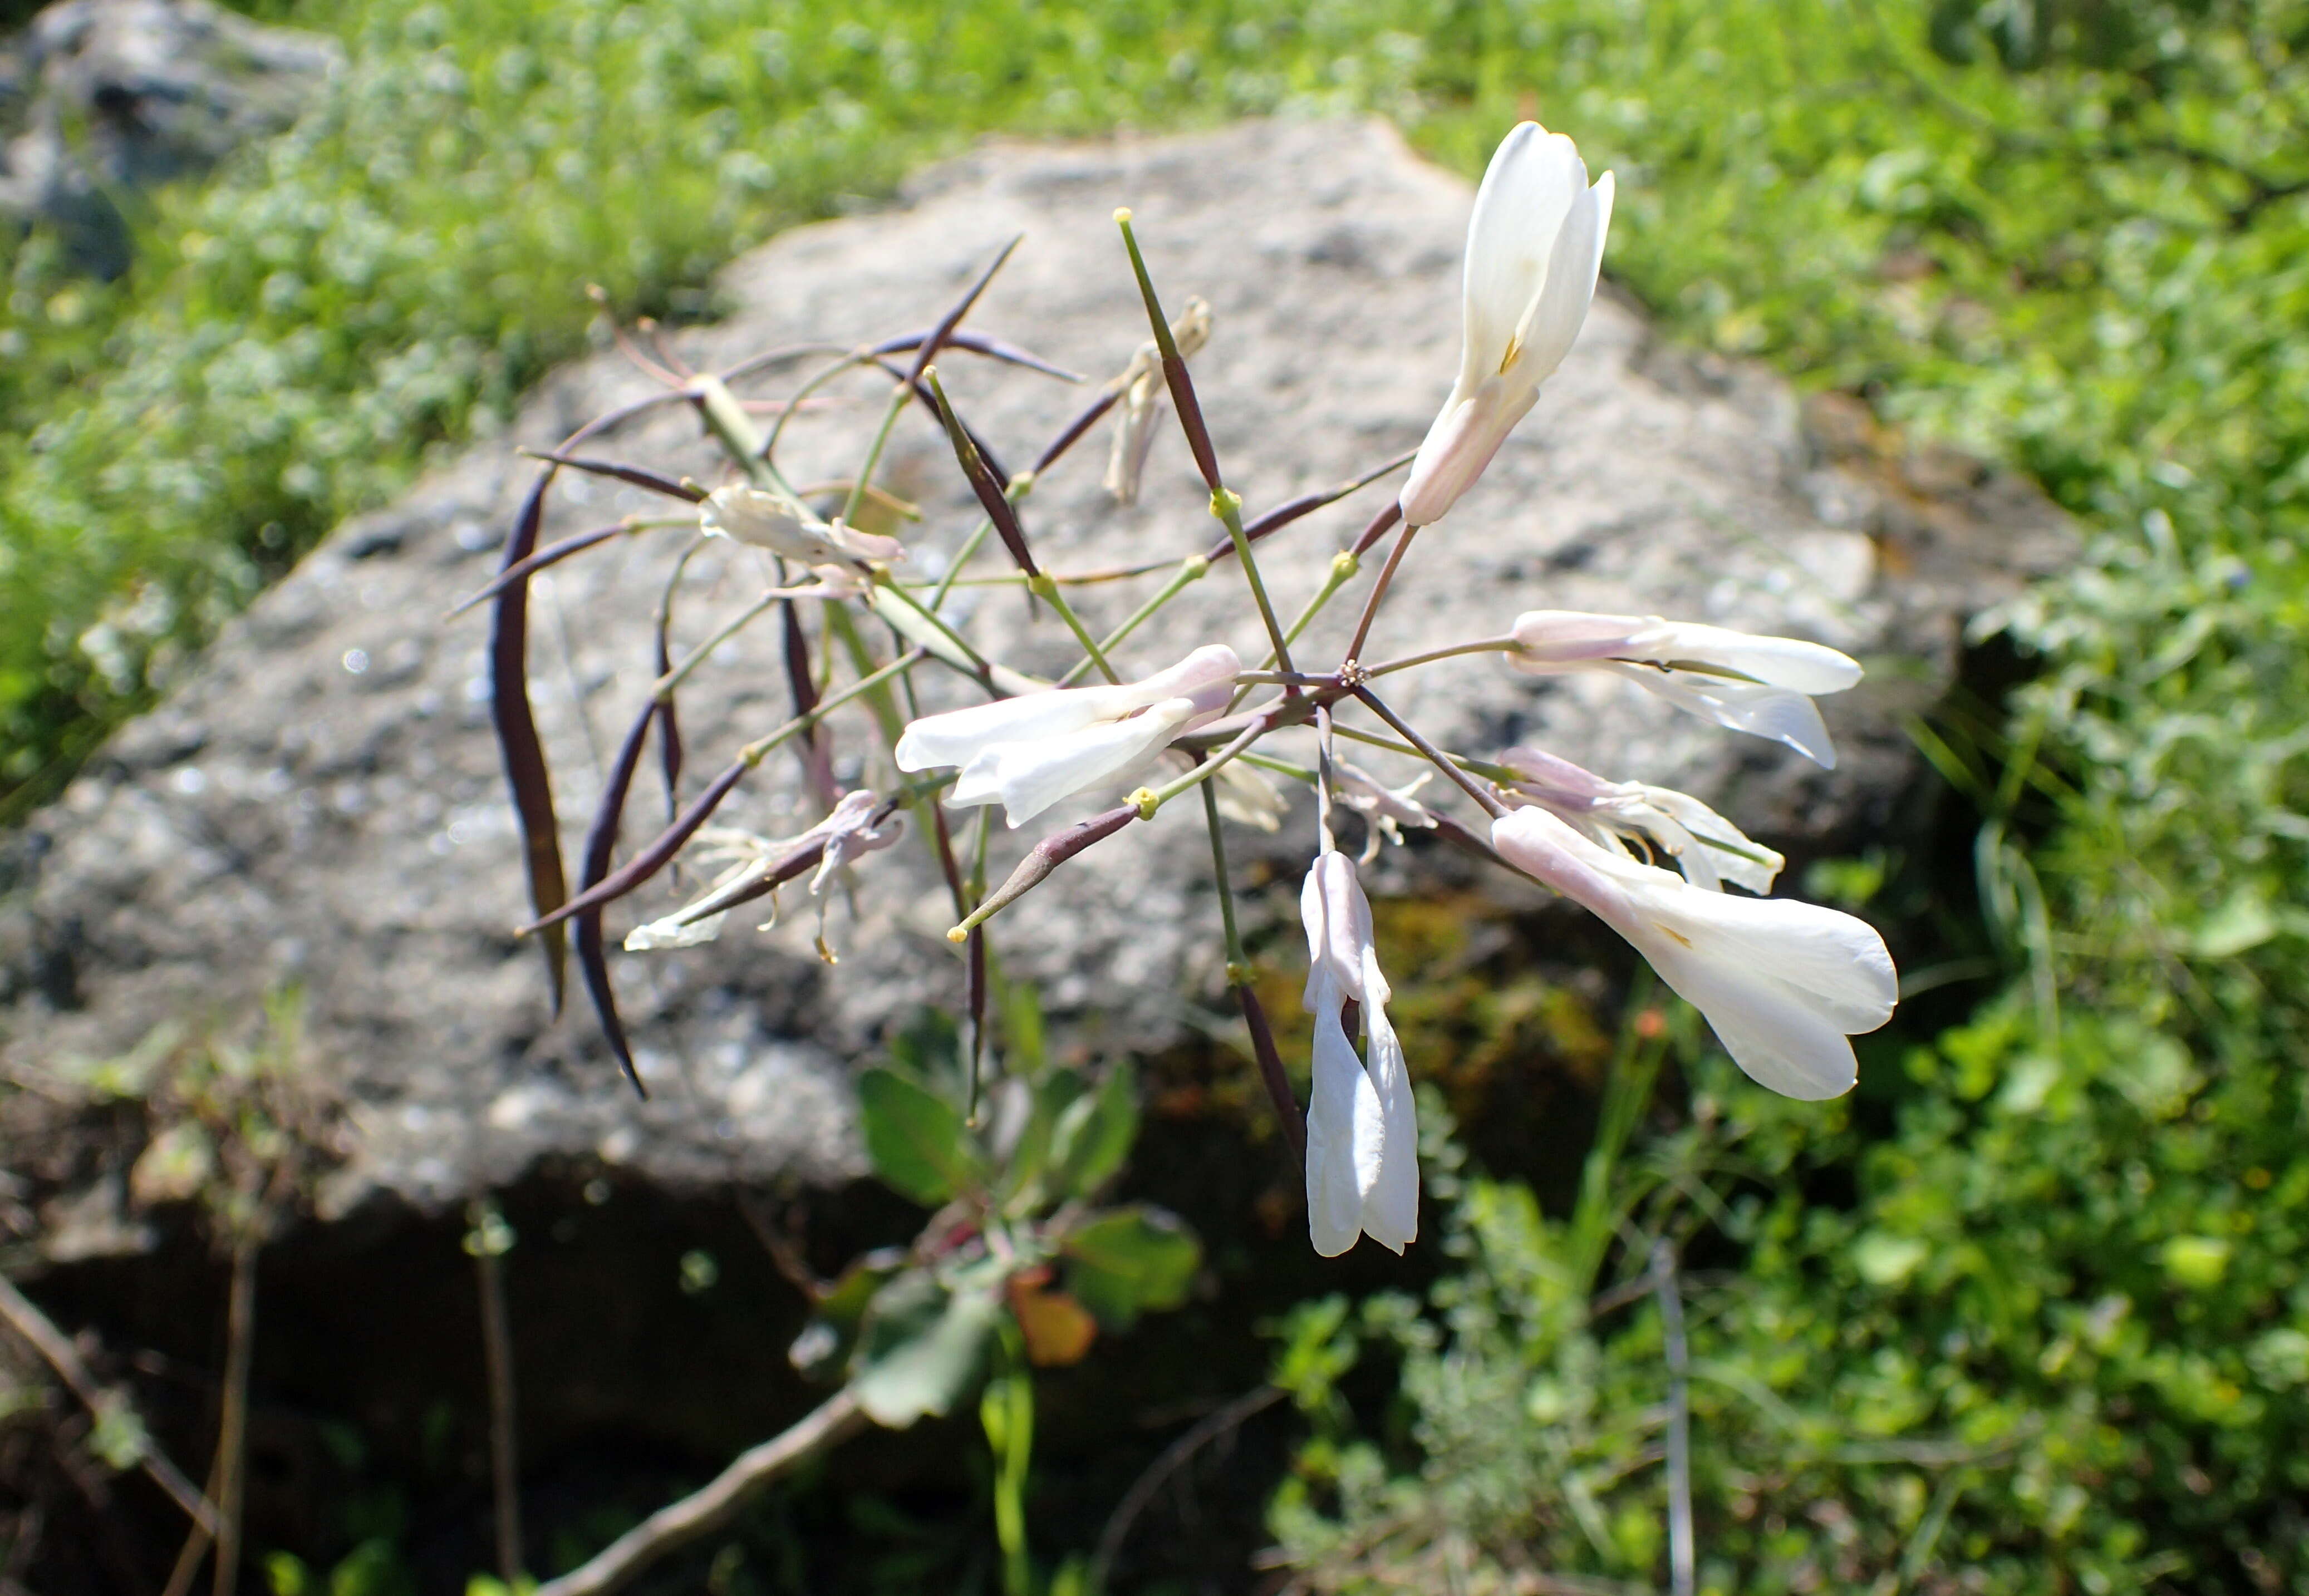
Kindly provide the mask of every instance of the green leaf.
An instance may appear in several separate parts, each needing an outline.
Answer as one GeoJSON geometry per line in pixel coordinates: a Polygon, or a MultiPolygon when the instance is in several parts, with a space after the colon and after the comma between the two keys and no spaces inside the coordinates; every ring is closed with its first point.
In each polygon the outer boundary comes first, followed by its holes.
{"type": "Polygon", "coordinates": [[[1062,1196],[1088,1196],[1118,1172],[1135,1139],[1137,1125],[1137,1106],[1131,1073],[1126,1065],[1117,1064],[1095,1092],[1077,1098],[1060,1113],[1052,1140],[1051,1160],[1052,1191],[1062,1196]]]}
{"type": "Polygon", "coordinates": [[[859,1083],[863,1132],[869,1156],[881,1179],[901,1194],[931,1207],[977,1184],[977,1164],[962,1117],[953,1106],[888,1069],[868,1070],[859,1083]]]}
{"type": "Polygon", "coordinates": [[[811,1318],[789,1349],[790,1362],[806,1377],[826,1376],[844,1366],[856,1345],[861,1323],[877,1293],[904,1266],[906,1255],[902,1248],[887,1247],[872,1251],[853,1261],[816,1302],[811,1318]]]}
{"type": "Polygon", "coordinates": [[[1000,1314],[997,1291],[990,1286],[975,1286],[950,1292],[925,1270],[912,1270],[895,1278],[878,1294],[860,1337],[860,1367],[851,1385],[862,1410],[880,1426],[904,1429],[925,1415],[944,1416],[969,1391],[978,1376],[1000,1314]]]}
{"type": "Polygon", "coordinates": [[[1182,1304],[1200,1259],[1199,1243],[1174,1215],[1152,1207],[1133,1207],[1103,1212],[1068,1236],[1062,1248],[1069,1263],[1069,1290],[1103,1321],[1116,1328],[1127,1328],[1143,1310],[1173,1308],[1182,1304]]]}

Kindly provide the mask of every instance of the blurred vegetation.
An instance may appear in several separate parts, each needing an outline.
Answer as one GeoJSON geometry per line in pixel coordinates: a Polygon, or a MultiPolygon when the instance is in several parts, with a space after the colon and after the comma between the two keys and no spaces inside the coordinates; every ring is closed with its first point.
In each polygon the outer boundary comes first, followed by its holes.
{"type": "Polygon", "coordinates": [[[2301,1074],[2309,576],[2309,8],[2295,0],[1213,0],[1162,13],[1119,0],[938,7],[915,0],[583,0],[460,9],[393,0],[307,0],[267,13],[342,37],[354,70],[307,124],[207,185],[148,201],[137,269],[111,287],[69,280],[39,235],[5,248],[0,372],[0,780],[34,799],[196,640],[343,513],[390,494],[436,442],[487,434],[532,376],[585,343],[598,281],[620,314],[705,315],[709,269],[778,225],[878,196],[909,166],[987,127],[1074,134],[1262,112],[1379,110],[1440,159],[1472,173],[1518,114],[1568,130],[1622,182],[1608,265],[1682,337],[1864,395],[1890,422],[2024,468],[2086,525],[2087,557],[1998,621],[2041,670],[2008,704],[1941,718],[1917,735],[1978,819],[1977,887],[2003,979],[1948,1034],[1875,1048],[1856,1100],[1824,1109],[1768,1100],[1668,1021],[1663,1100],[1571,1211],[1439,1158],[1456,1271],[1430,1296],[1310,1307],[1284,1362],[1316,1430],[1277,1523],[1318,1580],[1353,1588],[1448,1577],[1509,1590],[1518,1561],[1651,1583],[1664,1566],[1656,1436],[1664,1384],[1657,1317],[1640,1298],[1591,1318],[1588,1299],[1645,1267],[1603,1215],[1667,1230],[1687,1247],[1703,1583],[1730,1590],[2309,1590],[2309,1286],[2299,1267],[2309,1176],[2301,1074]],[[1330,1381],[1355,1358],[1400,1371],[1392,1406],[1345,1405],[1330,1381]]]}

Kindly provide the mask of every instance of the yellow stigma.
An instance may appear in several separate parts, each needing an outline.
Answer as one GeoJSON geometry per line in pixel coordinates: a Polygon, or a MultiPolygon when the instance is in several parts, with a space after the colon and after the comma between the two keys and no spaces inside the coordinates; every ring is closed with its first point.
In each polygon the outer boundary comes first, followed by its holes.
{"type": "Polygon", "coordinates": [[[1132,220],[1132,211],[1128,207],[1117,207],[1113,212],[1113,220],[1119,225],[1128,225],[1132,220]]]}

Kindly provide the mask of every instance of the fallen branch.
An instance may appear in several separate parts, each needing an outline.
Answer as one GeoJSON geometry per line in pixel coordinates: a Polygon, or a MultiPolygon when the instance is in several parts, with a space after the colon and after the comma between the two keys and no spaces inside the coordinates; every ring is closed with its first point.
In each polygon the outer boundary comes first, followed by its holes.
{"type": "Polygon", "coordinates": [[[623,1585],[654,1561],[725,1524],[753,1494],[799,1463],[837,1445],[867,1427],[869,1421],[846,1387],[783,1433],[745,1452],[705,1488],[658,1511],[575,1570],[539,1585],[533,1596],[603,1596],[623,1585]]]}
{"type": "Polygon", "coordinates": [[[1138,1515],[1175,1471],[1206,1445],[1237,1428],[1287,1394],[1283,1388],[1264,1385],[1209,1414],[1172,1442],[1139,1477],[1117,1506],[1102,1533],[1085,1584],[1093,1596],[1101,1596],[1112,1566],[1138,1515]]]}

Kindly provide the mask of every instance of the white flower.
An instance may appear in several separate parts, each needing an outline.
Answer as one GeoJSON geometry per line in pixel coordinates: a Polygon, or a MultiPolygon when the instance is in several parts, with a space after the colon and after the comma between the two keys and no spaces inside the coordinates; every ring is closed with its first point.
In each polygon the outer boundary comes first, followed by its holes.
{"type": "Polygon", "coordinates": [[[1612,782],[1543,750],[1521,746],[1506,750],[1499,759],[1517,778],[1508,795],[1546,807],[1596,842],[1626,850],[1625,837],[1640,837],[1650,848],[1673,858],[1686,878],[1697,886],[1719,891],[1725,879],[1760,895],[1768,894],[1785,861],[1782,855],[1749,840],[1738,828],[1699,800],[1679,791],[1636,782],[1612,782]]]}
{"type": "Polygon", "coordinates": [[[1514,128],[1496,151],[1478,192],[1469,228],[1464,271],[1464,328],[1461,367],[1456,383],[1420,449],[1399,500],[1406,525],[1423,526],[1438,521],[1481,474],[1509,432],[1535,402],[1540,386],[1568,354],[1588,311],[1600,265],[1615,188],[1608,171],[1592,187],[1572,140],[1526,122],[1514,128]]]}
{"type": "MultiPolygon", "coordinates": [[[[834,871],[897,841],[904,824],[895,814],[876,825],[872,815],[881,801],[872,790],[858,789],[843,795],[829,815],[797,837],[774,841],[738,828],[707,827],[698,832],[701,860],[734,860],[699,898],[671,914],[632,929],[623,943],[627,951],[657,951],[696,945],[718,939],[734,900],[756,896],[749,889],[810,844],[824,843],[808,893],[819,902],[817,948],[829,963],[835,961],[823,936],[828,901],[824,892],[834,871]]],[[[777,922],[775,888],[771,889],[771,917],[757,928],[767,930],[777,922]]]]}
{"type": "Polygon", "coordinates": [[[904,772],[959,765],[962,772],[946,802],[956,808],[1001,801],[1013,829],[1070,796],[1134,769],[1176,737],[1223,715],[1241,665],[1232,649],[1206,644],[1168,669],[1137,683],[1038,692],[919,719],[907,727],[895,749],[895,763],[904,772]]]}
{"type": "Polygon", "coordinates": [[[1332,850],[1318,856],[1302,887],[1302,918],[1309,940],[1310,968],[1303,1005],[1315,1018],[1311,1092],[1307,1125],[1306,1174],[1310,1238],[1319,1255],[1338,1256],[1364,1234],[1398,1254],[1416,1238],[1419,1179],[1415,1114],[1403,1050],[1384,1011],[1390,992],[1378,964],[1370,909],[1347,856],[1332,850]],[[1359,1058],[1343,1024],[1343,1008],[1349,1000],[1358,1004],[1369,1035],[1368,1062],[1359,1058]]]}
{"type": "Polygon", "coordinates": [[[1358,863],[1370,864],[1376,857],[1384,840],[1402,843],[1401,827],[1424,829],[1435,826],[1434,815],[1411,796],[1431,779],[1433,772],[1425,772],[1403,788],[1388,789],[1376,778],[1347,761],[1336,762],[1333,790],[1336,802],[1365,816],[1367,830],[1366,843],[1358,863]]]}
{"type": "Polygon", "coordinates": [[[1862,668],[1847,656],[1820,644],[1662,618],[1534,610],[1518,617],[1512,630],[1518,648],[1508,655],[1515,668],[1535,675],[1599,670],[1621,676],[1681,708],[1725,727],[1780,742],[1827,768],[1834,768],[1837,755],[1812,697],[1848,689],[1861,680],[1862,668]]]}
{"type": "Polygon", "coordinates": [[[1702,1012],[1735,1063],[1760,1084],[1794,1099],[1820,1100],[1846,1092],[1856,1080],[1856,1062],[1847,1036],[1872,1031],[1888,1022],[1898,999],[1898,976],[1880,934],[1853,916],[1792,900],[1754,899],[1704,890],[1674,875],[1598,846],[1546,809],[1526,807],[1493,821],[1492,844],[1508,861],[1596,913],[1641,952],[1668,986],[1702,1012]]]}
{"type": "Polygon", "coordinates": [[[906,558],[904,546],[895,539],[860,532],[837,519],[828,524],[806,522],[785,498],[746,485],[733,484],[717,489],[700,504],[700,526],[705,535],[723,537],[766,549],[777,556],[809,565],[837,565],[848,569],[852,562],[870,560],[895,562],[906,558]]]}

